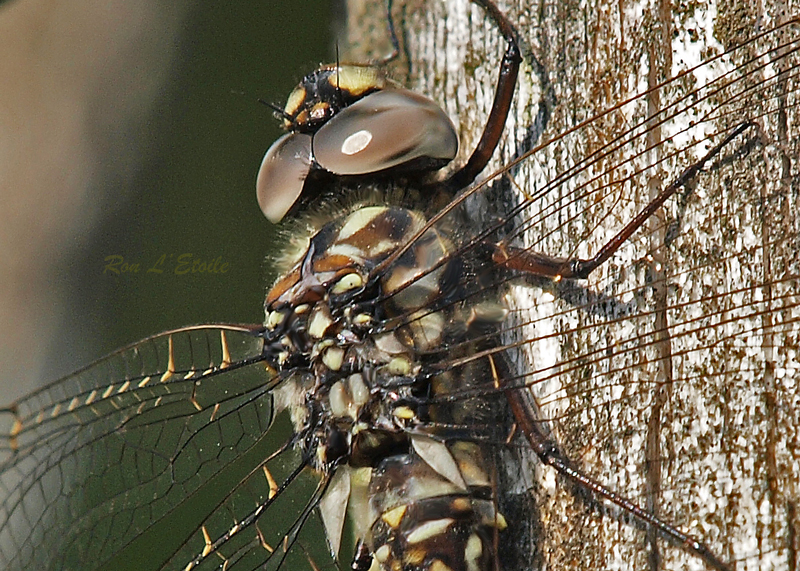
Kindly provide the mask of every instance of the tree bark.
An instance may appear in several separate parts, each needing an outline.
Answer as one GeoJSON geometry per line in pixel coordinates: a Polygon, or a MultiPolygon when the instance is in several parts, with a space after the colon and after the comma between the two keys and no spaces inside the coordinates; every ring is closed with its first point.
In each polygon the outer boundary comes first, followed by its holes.
{"type": "MultiPolygon", "coordinates": [[[[800,13],[797,2],[767,1],[757,5],[735,0],[715,5],[632,2],[498,3],[518,27],[525,58],[503,143],[485,172],[492,173],[538,143],[550,142],[515,168],[508,203],[482,205],[497,213],[534,196],[515,221],[529,230],[515,238],[517,245],[554,256],[591,256],[646,204],[723,137],[720,132],[750,117],[760,124],[728,144],[717,158],[584,283],[516,283],[504,296],[513,313],[506,339],[523,340],[525,350],[513,356],[521,379],[534,391],[561,447],[593,478],[710,546],[713,552],[737,569],[797,569],[800,528],[800,405],[798,368],[800,269],[798,265],[798,148],[797,79],[766,83],[774,73],[797,66],[797,57],[770,53],[771,63],[748,78],[752,90],[738,95],[734,105],[728,90],[641,132],[642,136],[539,196],[557,177],[631,127],[744,60],[798,37],[797,25],[770,34],[659,89],[661,83],[800,13]],[[621,107],[617,105],[650,88],[650,94],[621,107]],[[582,122],[611,108],[610,112],[582,126],[582,122]],[[718,119],[702,120],[717,109],[718,119]]],[[[439,102],[459,128],[462,162],[474,146],[490,108],[504,41],[480,8],[465,0],[409,0],[393,10],[404,52],[393,70],[395,79],[439,102]]],[[[527,484],[538,505],[535,568],[704,569],[702,560],[612,515],[601,515],[574,498],[550,469],[534,465],[527,484]]],[[[343,60],[375,59],[389,51],[383,1],[351,0],[343,60]]]]}

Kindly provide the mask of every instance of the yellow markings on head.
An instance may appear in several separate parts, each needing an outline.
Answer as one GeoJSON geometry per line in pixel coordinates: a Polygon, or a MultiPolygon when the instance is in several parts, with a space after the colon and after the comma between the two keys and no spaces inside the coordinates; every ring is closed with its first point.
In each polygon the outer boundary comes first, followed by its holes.
{"type": "Polygon", "coordinates": [[[309,115],[311,120],[321,120],[328,116],[331,112],[331,108],[330,104],[326,101],[321,101],[314,104],[310,110],[309,115]]]}
{"type": "Polygon", "coordinates": [[[453,524],[455,520],[451,518],[441,518],[443,519],[431,520],[426,522],[416,527],[412,532],[408,534],[407,539],[408,544],[414,544],[422,542],[442,534],[446,532],[449,527],[453,524]]]}
{"type": "Polygon", "coordinates": [[[381,519],[388,525],[393,529],[396,529],[400,524],[407,510],[408,506],[406,505],[402,505],[385,512],[381,515],[381,519]]]}
{"type": "Polygon", "coordinates": [[[306,89],[301,86],[297,86],[290,94],[287,100],[284,110],[287,115],[294,117],[300,110],[307,97],[306,89]]]}
{"type": "Polygon", "coordinates": [[[340,65],[333,70],[331,84],[356,96],[360,95],[366,91],[383,88],[386,83],[384,76],[378,68],[373,66],[345,65],[340,65]]]}

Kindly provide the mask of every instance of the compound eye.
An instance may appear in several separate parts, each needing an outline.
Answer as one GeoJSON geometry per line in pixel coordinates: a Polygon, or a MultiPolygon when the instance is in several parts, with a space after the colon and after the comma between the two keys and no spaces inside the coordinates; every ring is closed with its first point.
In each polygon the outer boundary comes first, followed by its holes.
{"type": "Polygon", "coordinates": [[[299,198],[312,164],[311,148],[312,140],[310,135],[299,133],[289,133],[276,140],[265,155],[258,174],[256,186],[258,203],[267,219],[277,224],[285,215],[299,198]]]}
{"type": "Polygon", "coordinates": [[[378,172],[414,161],[418,162],[421,170],[439,167],[455,158],[458,148],[458,141],[455,129],[448,116],[432,101],[411,91],[400,89],[391,89],[372,93],[342,110],[321,127],[313,137],[313,151],[315,160],[325,170],[338,175],[360,175],[378,172]]]}

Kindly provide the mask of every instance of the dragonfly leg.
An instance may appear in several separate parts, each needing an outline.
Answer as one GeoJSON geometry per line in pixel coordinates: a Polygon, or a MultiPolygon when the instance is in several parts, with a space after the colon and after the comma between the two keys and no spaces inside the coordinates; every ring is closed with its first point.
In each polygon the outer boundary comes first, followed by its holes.
{"type": "Polygon", "coordinates": [[[638,229],[671,197],[693,179],[711,159],[720,153],[723,148],[747,129],[756,126],[751,121],[742,122],[718,144],[711,149],[695,163],[685,169],[678,178],[665,188],[649,203],[618,233],[601,248],[595,256],[589,259],[571,258],[557,258],[511,246],[501,242],[496,248],[492,256],[494,262],[509,269],[520,271],[537,276],[558,280],[563,279],[586,279],[590,273],[611,257],[630,237],[638,229]]]}
{"type": "Polygon", "coordinates": [[[505,380],[508,376],[504,365],[490,356],[490,363],[495,385],[504,391],[516,424],[542,463],[552,467],[569,484],[575,496],[596,508],[605,503],[614,505],[632,516],[646,527],[672,543],[703,560],[709,568],[719,571],[731,571],[731,567],[717,557],[715,553],[705,544],[692,536],[687,534],[587,475],[562,452],[550,432],[547,424],[541,420],[538,403],[532,393],[525,387],[513,387],[505,380]]]}
{"type": "Polygon", "coordinates": [[[522,58],[517,39],[517,31],[510,21],[491,0],[472,0],[483,8],[498,27],[507,42],[507,46],[501,65],[492,107],[483,132],[467,163],[451,175],[443,184],[450,189],[458,190],[470,185],[484,169],[491,158],[500,140],[510,109],[522,58]]]}

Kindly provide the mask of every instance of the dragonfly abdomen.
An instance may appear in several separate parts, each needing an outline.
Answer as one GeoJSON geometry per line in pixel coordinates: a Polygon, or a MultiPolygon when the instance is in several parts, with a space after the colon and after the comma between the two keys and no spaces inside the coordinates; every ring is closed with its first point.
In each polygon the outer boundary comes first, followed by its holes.
{"type": "MultiPolygon", "coordinates": [[[[370,528],[368,542],[375,559],[382,569],[432,571],[481,571],[495,568],[498,533],[506,528],[505,518],[498,512],[491,485],[471,486],[477,482],[467,482],[467,489],[462,488],[463,483],[452,482],[434,469],[417,454],[413,453],[386,458],[372,473],[370,488],[372,495],[371,506],[378,516],[370,528]]],[[[462,461],[469,465],[473,472],[482,473],[483,468],[467,455],[467,450],[462,447],[462,461]]],[[[444,457],[455,458],[454,454],[445,452],[444,457]]],[[[455,447],[468,443],[456,442],[455,447]]],[[[459,471],[460,476],[470,471],[459,471]]]]}

